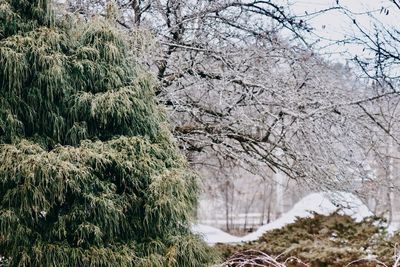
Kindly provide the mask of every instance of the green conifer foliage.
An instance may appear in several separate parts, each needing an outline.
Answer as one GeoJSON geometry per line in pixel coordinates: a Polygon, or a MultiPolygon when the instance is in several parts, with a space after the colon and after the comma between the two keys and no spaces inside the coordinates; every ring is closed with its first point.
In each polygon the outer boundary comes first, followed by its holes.
{"type": "Polygon", "coordinates": [[[151,79],[140,72],[139,67],[127,60],[127,52],[122,37],[105,22],[97,21],[88,25],[78,34],[55,24],[51,11],[49,0],[0,0],[0,255],[5,256],[8,266],[204,266],[210,258],[206,246],[189,232],[189,222],[195,206],[197,191],[196,178],[186,170],[186,163],[177,151],[154,100],[151,79]]]}

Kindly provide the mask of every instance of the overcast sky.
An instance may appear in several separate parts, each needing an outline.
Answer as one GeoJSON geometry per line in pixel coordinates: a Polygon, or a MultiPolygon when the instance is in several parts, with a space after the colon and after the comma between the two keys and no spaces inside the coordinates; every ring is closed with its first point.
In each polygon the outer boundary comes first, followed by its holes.
{"type": "MultiPolygon", "coordinates": [[[[397,10],[393,8],[393,4],[388,0],[339,0],[339,4],[347,8],[354,13],[353,17],[356,19],[357,23],[367,29],[371,29],[374,22],[369,14],[364,14],[368,11],[373,11],[374,16],[388,27],[395,26],[399,27],[400,14],[397,10]],[[382,7],[389,9],[389,14],[383,13],[382,7]]],[[[323,39],[342,40],[357,33],[351,19],[347,17],[337,10],[332,10],[313,17],[306,21],[315,29],[316,36],[314,36],[315,40],[321,37],[320,46],[326,46],[329,42],[323,39]]],[[[338,6],[335,0],[290,0],[292,13],[299,15],[303,15],[330,8],[338,6]]],[[[334,53],[333,58],[343,58],[343,55],[334,54],[339,52],[348,51],[347,57],[351,54],[357,54],[361,53],[362,47],[353,46],[330,46],[323,51],[326,53],[334,53]]]]}

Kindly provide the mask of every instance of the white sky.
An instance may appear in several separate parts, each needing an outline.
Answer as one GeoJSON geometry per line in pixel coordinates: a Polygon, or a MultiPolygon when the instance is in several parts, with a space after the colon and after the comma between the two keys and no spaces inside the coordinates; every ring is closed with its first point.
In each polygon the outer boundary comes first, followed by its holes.
{"type": "MultiPolygon", "coordinates": [[[[351,11],[355,13],[354,16],[358,24],[367,29],[372,29],[373,21],[371,17],[366,14],[360,14],[369,11],[375,11],[374,16],[388,27],[395,27],[400,28],[399,25],[400,13],[389,0],[339,0],[339,4],[347,8],[351,11]],[[382,7],[389,8],[389,14],[387,15],[381,12],[382,7]]],[[[353,36],[356,31],[353,23],[350,18],[347,17],[337,10],[332,10],[319,15],[318,15],[307,21],[315,29],[315,33],[319,36],[314,36],[315,40],[319,37],[322,37],[319,45],[323,47],[331,42],[323,39],[342,40],[349,36],[353,36]]],[[[292,13],[299,15],[305,15],[306,12],[311,13],[321,10],[338,6],[335,0],[290,0],[289,3],[292,4],[291,9],[292,13]]],[[[324,52],[329,53],[333,52],[334,53],[345,51],[353,55],[362,53],[362,48],[353,45],[341,46],[331,46],[325,49],[324,52]]],[[[336,59],[342,59],[343,55],[336,54],[332,56],[336,59]]]]}

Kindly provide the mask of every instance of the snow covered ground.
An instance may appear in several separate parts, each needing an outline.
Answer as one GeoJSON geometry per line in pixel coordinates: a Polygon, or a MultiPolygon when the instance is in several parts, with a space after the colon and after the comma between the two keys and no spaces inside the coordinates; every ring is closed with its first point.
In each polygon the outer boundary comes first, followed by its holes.
{"type": "Polygon", "coordinates": [[[212,245],[216,243],[237,243],[257,240],[265,232],[282,227],[295,221],[297,217],[306,217],[310,216],[310,212],[315,212],[321,214],[327,215],[339,209],[340,207],[339,213],[351,216],[356,220],[359,221],[364,218],[372,215],[371,211],[364,205],[360,199],[351,193],[341,192],[330,193],[322,192],[317,193],[313,193],[300,200],[291,210],[284,214],[278,219],[261,227],[254,232],[242,237],[237,237],[229,234],[219,229],[205,225],[194,225],[192,229],[194,233],[200,234],[208,244],[212,245]]]}
{"type": "Polygon", "coordinates": [[[197,224],[192,226],[192,232],[201,235],[206,243],[211,245],[217,243],[237,243],[241,242],[241,241],[240,237],[237,237],[229,234],[217,228],[211,226],[199,224],[197,224]]]}

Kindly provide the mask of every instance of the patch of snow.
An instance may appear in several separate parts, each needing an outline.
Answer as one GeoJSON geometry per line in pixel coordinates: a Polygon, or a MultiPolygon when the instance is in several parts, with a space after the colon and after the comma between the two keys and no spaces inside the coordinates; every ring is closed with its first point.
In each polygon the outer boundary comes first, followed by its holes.
{"type": "Polygon", "coordinates": [[[397,222],[393,222],[388,226],[387,231],[390,235],[391,233],[391,235],[400,230],[400,224],[397,222]]]}
{"type": "Polygon", "coordinates": [[[358,197],[350,193],[344,192],[336,192],[332,193],[322,192],[314,193],[308,195],[295,204],[293,208],[276,220],[259,228],[254,232],[242,237],[237,237],[229,234],[219,229],[210,226],[197,224],[192,227],[192,231],[202,236],[207,244],[224,243],[236,243],[252,241],[256,240],[262,236],[265,232],[275,229],[281,228],[288,224],[293,223],[297,217],[309,217],[314,212],[325,215],[328,215],[338,210],[340,214],[348,215],[352,217],[357,221],[360,221],[364,218],[373,215],[366,205],[365,206],[358,197]]]}
{"type": "Polygon", "coordinates": [[[217,228],[211,226],[199,224],[196,224],[192,226],[192,232],[199,235],[203,238],[206,243],[212,245],[216,243],[236,243],[240,242],[240,237],[237,237],[229,234],[217,228]]]}

